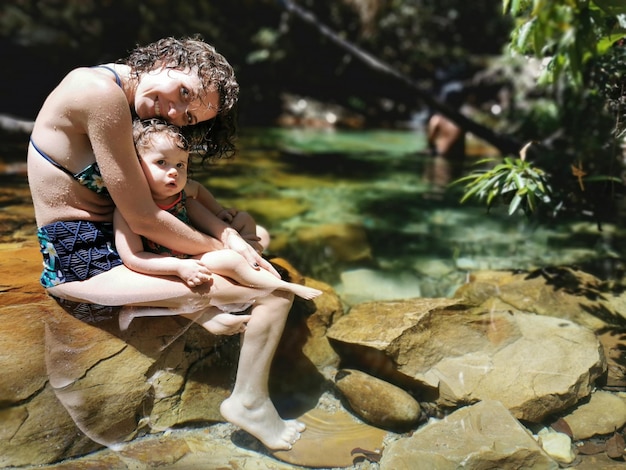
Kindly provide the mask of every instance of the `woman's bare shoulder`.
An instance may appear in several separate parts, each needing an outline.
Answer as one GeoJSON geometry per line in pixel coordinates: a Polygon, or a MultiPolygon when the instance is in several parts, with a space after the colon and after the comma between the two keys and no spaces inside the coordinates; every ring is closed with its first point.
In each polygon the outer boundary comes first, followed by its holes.
{"type": "Polygon", "coordinates": [[[95,104],[99,107],[106,106],[109,104],[116,105],[122,104],[127,107],[128,105],[123,89],[117,84],[115,75],[108,71],[103,72],[103,69],[91,67],[81,67],[72,70],[65,76],[55,91],[55,94],[62,98],[70,96],[72,101],[78,105],[82,105],[86,103],[91,106],[95,104]]]}

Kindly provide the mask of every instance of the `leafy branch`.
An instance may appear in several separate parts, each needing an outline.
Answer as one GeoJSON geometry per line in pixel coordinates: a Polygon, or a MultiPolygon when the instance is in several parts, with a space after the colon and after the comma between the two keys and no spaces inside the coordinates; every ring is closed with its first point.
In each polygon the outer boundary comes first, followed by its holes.
{"type": "MultiPolygon", "coordinates": [[[[549,204],[551,200],[551,189],[544,171],[525,160],[525,152],[530,144],[527,144],[520,153],[520,158],[507,157],[490,169],[478,171],[457,180],[452,184],[466,183],[465,190],[461,202],[463,203],[473,198],[486,202],[488,209],[497,201],[509,204],[508,211],[510,216],[520,209],[528,216],[535,211],[540,203],[549,204]]],[[[481,160],[475,164],[480,165],[496,162],[492,158],[481,160]]]]}

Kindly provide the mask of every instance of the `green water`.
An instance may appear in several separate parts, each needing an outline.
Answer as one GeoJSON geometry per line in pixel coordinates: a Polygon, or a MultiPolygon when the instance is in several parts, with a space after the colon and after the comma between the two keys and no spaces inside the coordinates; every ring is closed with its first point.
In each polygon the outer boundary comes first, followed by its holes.
{"type": "Polygon", "coordinates": [[[480,269],[532,269],[555,264],[577,265],[601,275],[611,275],[622,257],[624,232],[620,227],[605,225],[601,232],[593,221],[584,220],[541,226],[522,216],[508,217],[504,209],[488,212],[480,204],[459,204],[460,190],[452,188],[440,199],[430,197],[430,187],[421,176],[426,159],[424,135],[414,131],[355,131],[248,129],[241,134],[239,155],[233,160],[222,162],[207,175],[197,174],[223,203],[250,211],[258,221],[269,229],[274,239],[269,252],[285,257],[304,274],[331,284],[350,302],[380,298],[427,297],[449,296],[473,271],[480,269]]]}
{"type": "MultiPolygon", "coordinates": [[[[488,212],[478,204],[459,204],[459,189],[452,188],[440,198],[431,198],[429,184],[421,177],[427,158],[423,134],[418,131],[373,130],[367,131],[344,131],[265,128],[243,130],[240,134],[238,155],[233,159],[219,162],[207,171],[197,171],[193,176],[207,185],[224,205],[248,211],[271,232],[273,240],[268,255],[285,257],[303,274],[331,284],[348,304],[375,299],[449,296],[477,269],[534,269],[551,265],[576,265],[603,278],[622,274],[625,232],[621,226],[604,225],[601,232],[592,220],[567,221],[548,225],[538,225],[522,216],[509,217],[503,208],[488,212]]],[[[15,241],[35,232],[23,167],[27,139],[12,147],[3,142],[0,163],[5,162],[0,194],[3,207],[2,240],[15,241]]]]}

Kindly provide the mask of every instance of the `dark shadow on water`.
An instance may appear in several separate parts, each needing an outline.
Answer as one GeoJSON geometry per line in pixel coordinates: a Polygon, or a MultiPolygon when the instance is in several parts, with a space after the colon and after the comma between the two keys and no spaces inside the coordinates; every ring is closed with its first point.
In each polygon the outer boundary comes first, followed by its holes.
{"type": "Polygon", "coordinates": [[[285,164],[285,169],[294,174],[303,174],[336,179],[343,179],[363,181],[384,179],[400,170],[398,163],[390,160],[386,161],[380,158],[368,158],[372,156],[381,157],[376,153],[360,153],[320,152],[312,153],[289,151],[282,151],[280,161],[285,164]]]}

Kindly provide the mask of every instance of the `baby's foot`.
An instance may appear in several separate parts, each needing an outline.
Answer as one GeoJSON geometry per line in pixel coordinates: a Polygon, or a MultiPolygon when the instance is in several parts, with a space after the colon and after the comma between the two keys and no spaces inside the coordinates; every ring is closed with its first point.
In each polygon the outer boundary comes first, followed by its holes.
{"type": "Polygon", "coordinates": [[[298,284],[294,283],[290,283],[290,291],[294,294],[304,299],[309,300],[317,297],[323,293],[321,290],[316,289],[298,284]]]}
{"type": "Polygon", "coordinates": [[[206,330],[215,335],[232,335],[245,332],[247,324],[251,317],[249,314],[243,315],[236,315],[228,313],[219,313],[215,314],[205,313],[195,321],[205,328],[206,330]]]}
{"type": "Polygon", "coordinates": [[[257,407],[246,407],[232,395],[222,403],[220,410],[223,417],[260,440],[269,450],[291,450],[295,442],[301,437],[301,432],[305,431],[305,425],[297,420],[282,420],[271,401],[267,400],[257,407]]]}

